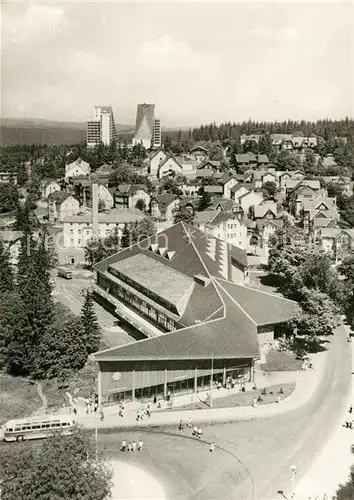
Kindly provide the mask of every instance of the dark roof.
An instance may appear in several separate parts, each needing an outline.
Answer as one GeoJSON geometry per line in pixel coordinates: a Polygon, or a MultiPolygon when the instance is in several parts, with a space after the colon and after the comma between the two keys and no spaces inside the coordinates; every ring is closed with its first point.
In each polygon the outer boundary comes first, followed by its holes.
{"type": "Polygon", "coordinates": [[[147,192],[147,188],[146,185],[142,184],[120,184],[115,191],[115,193],[119,195],[130,196],[134,194],[139,190],[143,190],[147,192]]]}
{"type": "Polygon", "coordinates": [[[253,289],[246,286],[241,286],[230,282],[220,281],[220,284],[223,288],[239,305],[252,319],[258,326],[283,323],[291,320],[299,309],[299,305],[295,302],[269,293],[253,289]]]}
{"type": "Polygon", "coordinates": [[[231,262],[234,260],[240,264],[244,267],[248,267],[247,253],[246,250],[244,250],[240,248],[230,244],[229,250],[230,252],[231,258],[231,262]]]}
{"type": "Polygon", "coordinates": [[[54,191],[54,192],[49,194],[48,199],[53,200],[59,205],[65,201],[68,197],[72,197],[76,199],[72,194],[66,191],[54,191]]]}
{"type": "Polygon", "coordinates": [[[152,338],[99,352],[94,355],[97,361],[120,359],[142,359],[146,360],[161,359],[196,359],[225,358],[257,358],[259,354],[256,326],[230,298],[220,288],[219,292],[225,304],[225,315],[220,318],[152,338]]]}
{"type": "Polygon", "coordinates": [[[179,196],[175,194],[165,193],[167,194],[157,194],[152,197],[151,200],[156,200],[159,206],[159,209],[161,213],[165,213],[166,210],[170,204],[174,201],[179,198],[179,196]]]}

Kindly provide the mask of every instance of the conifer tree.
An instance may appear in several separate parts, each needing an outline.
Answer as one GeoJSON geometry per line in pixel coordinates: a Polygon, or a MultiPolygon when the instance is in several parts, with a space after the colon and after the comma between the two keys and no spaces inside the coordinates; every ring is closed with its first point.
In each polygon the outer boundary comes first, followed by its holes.
{"type": "Polygon", "coordinates": [[[87,290],[85,297],[84,303],[81,312],[81,319],[84,330],[84,341],[88,354],[97,351],[99,348],[101,337],[101,331],[98,323],[97,316],[94,309],[94,304],[91,291],[87,290]]]}
{"type": "Polygon", "coordinates": [[[14,284],[13,276],[13,272],[9,258],[9,251],[5,247],[1,239],[0,240],[0,294],[13,290],[14,284]]]}
{"type": "Polygon", "coordinates": [[[125,223],[121,238],[121,247],[124,248],[128,248],[130,245],[130,231],[127,223],[126,225],[125,223]]]}

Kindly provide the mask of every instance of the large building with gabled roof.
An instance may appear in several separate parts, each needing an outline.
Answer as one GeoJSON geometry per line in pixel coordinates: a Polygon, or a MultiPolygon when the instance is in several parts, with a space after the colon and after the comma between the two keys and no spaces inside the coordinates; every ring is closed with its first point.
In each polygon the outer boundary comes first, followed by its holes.
{"type": "Polygon", "coordinates": [[[118,316],[142,333],[147,338],[143,340],[97,352],[94,356],[99,365],[99,395],[115,400],[126,399],[145,399],[170,393],[196,392],[210,386],[211,378],[225,382],[227,376],[242,381],[251,380],[254,361],[259,358],[259,343],[273,339],[275,334],[287,325],[297,311],[297,303],[243,285],[247,264],[247,255],[244,251],[181,222],[159,233],[96,264],[94,292],[98,300],[118,316]]]}

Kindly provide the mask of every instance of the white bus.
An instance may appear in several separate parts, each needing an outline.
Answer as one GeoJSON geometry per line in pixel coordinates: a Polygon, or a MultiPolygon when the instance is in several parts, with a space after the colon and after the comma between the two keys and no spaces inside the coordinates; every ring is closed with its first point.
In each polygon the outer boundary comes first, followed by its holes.
{"type": "Polygon", "coordinates": [[[3,438],[5,442],[18,441],[18,442],[31,439],[36,439],[49,437],[58,432],[64,435],[71,435],[75,429],[75,422],[72,415],[44,415],[40,416],[29,417],[20,419],[10,420],[4,424],[2,431],[3,431],[3,438]]]}

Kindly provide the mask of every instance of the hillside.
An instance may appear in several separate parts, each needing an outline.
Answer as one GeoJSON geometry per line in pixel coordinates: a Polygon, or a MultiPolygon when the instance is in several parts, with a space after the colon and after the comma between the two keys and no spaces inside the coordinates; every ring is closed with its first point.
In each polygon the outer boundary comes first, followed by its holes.
{"type": "MultiPolygon", "coordinates": [[[[22,144],[26,145],[36,143],[52,145],[66,144],[69,145],[85,141],[85,123],[75,122],[59,122],[37,119],[23,119],[3,118],[0,122],[0,147],[4,147],[22,144]]],[[[132,136],[133,130],[133,126],[116,124],[117,134],[122,137],[132,136]]]]}

